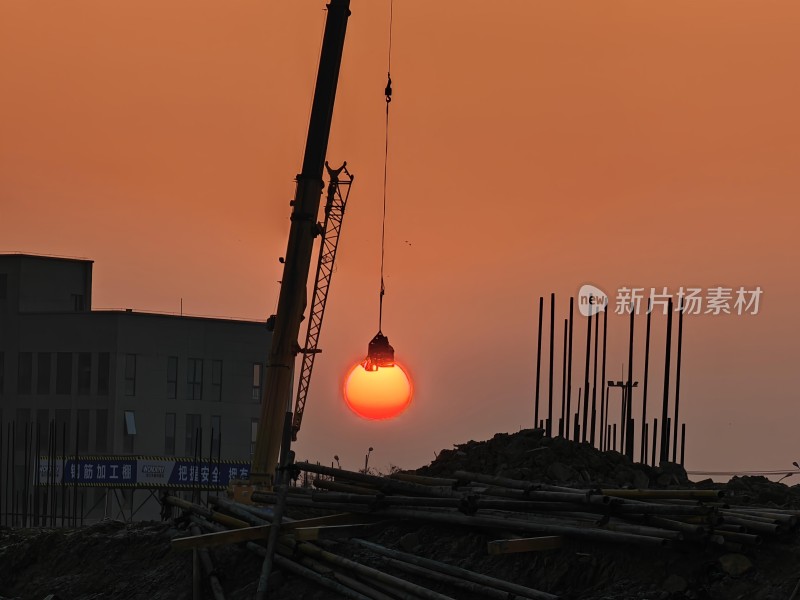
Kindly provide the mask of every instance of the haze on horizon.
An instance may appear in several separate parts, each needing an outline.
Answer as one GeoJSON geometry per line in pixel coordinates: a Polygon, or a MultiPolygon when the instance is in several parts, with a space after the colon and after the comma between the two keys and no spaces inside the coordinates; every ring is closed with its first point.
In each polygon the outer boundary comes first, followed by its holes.
{"type": "MultiPolygon", "coordinates": [[[[384,331],[415,379],[415,401],[399,419],[375,423],[353,416],[341,398],[342,379],[377,330],[377,314],[388,3],[353,0],[328,156],[332,164],[345,160],[355,176],[320,346],[297,455],[327,462],[338,453],[343,467],[356,468],[372,446],[371,465],[413,468],[429,462],[442,447],[532,426],[538,297],[558,294],[556,352],[568,297],[588,282],[613,295],[620,287],[762,288],[759,315],[695,315],[686,317],[680,410],[688,423],[687,469],[733,470],[791,468],[800,455],[795,439],[800,415],[796,389],[800,245],[797,241],[800,149],[799,5],[790,1],[573,2],[506,0],[496,3],[395,0],[392,65],[394,96],[390,139],[384,331]]],[[[264,319],[276,308],[295,172],[300,168],[324,19],[322,0],[287,3],[83,0],[40,7],[6,0],[0,8],[0,250],[93,258],[95,305],[157,311],[186,313],[264,319]]],[[[626,358],[626,318],[609,315],[609,378],[615,378],[626,358]]],[[[663,364],[663,318],[654,318],[653,365],[663,364]]],[[[584,324],[576,322],[575,389],[581,384],[584,324]]],[[[642,380],[644,318],[637,321],[636,379],[642,380]]],[[[659,411],[661,375],[654,366],[649,414],[659,411]]]]}

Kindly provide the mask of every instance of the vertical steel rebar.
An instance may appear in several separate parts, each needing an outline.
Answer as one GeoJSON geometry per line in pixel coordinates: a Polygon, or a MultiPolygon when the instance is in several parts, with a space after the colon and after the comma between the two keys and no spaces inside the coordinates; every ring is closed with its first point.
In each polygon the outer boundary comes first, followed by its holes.
{"type": "Polygon", "coordinates": [[[50,480],[52,463],[51,458],[51,451],[53,420],[48,420],[47,445],[47,451],[46,455],[47,459],[47,466],[45,472],[42,503],[42,522],[44,526],[47,526],[50,512],[50,480]]]}
{"type": "MultiPolygon", "coordinates": [[[[605,421],[607,428],[608,432],[610,432],[609,419],[610,414],[609,409],[609,405],[610,387],[606,383],[605,388],[605,421]]],[[[610,439],[607,434],[605,448],[606,450],[610,449],[610,439]]],[[[605,377],[604,375],[604,381],[607,381],[605,377]]]]}
{"type": "Polygon", "coordinates": [[[61,527],[63,528],[65,524],[66,480],[66,474],[65,470],[66,466],[66,421],[62,425],[62,445],[61,468],[61,527]]]}
{"type": "Polygon", "coordinates": [[[574,415],[573,432],[573,439],[578,441],[579,437],[579,427],[580,429],[579,420],[579,416],[577,411],[574,415]]]}
{"type": "Polygon", "coordinates": [[[683,468],[685,457],[685,449],[686,427],[686,423],[683,423],[681,427],[681,457],[680,464],[683,468]]]}
{"type": "Polygon", "coordinates": [[[4,430],[4,425],[1,415],[0,418],[0,526],[3,522],[3,514],[5,490],[7,489],[7,474],[4,470],[4,464],[3,460],[4,458],[3,446],[4,438],[3,434],[4,430]]]}
{"type": "Polygon", "coordinates": [[[30,440],[31,422],[25,424],[25,426],[23,467],[24,475],[22,495],[23,500],[22,511],[22,521],[23,527],[27,528],[28,524],[29,485],[30,483],[29,473],[30,463],[30,440]]]}
{"type": "Polygon", "coordinates": [[[649,428],[647,423],[643,423],[643,429],[642,456],[640,460],[641,463],[646,465],[647,463],[648,454],[647,452],[649,444],[649,428]]]}
{"type": "Polygon", "coordinates": [[[665,459],[667,462],[669,459],[669,449],[671,445],[675,443],[671,438],[672,434],[671,423],[671,419],[669,416],[667,419],[667,427],[666,425],[667,433],[666,439],[667,451],[667,455],[665,459]]]}
{"type": "MultiPolygon", "coordinates": [[[[15,481],[16,479],[15,473],[16,443],[16,420],[9,422],[10,429],[8,439],[10,446],[10,450],[8,453],[9,467],[7,470],[11,481],[10,490],[11,493],[10,504],[11,513],[10,518],[10,523],[11,527],[15,527],[16,497],[15,481]]],[[[7,502],[7,510],[9,508],[7,502]]]]}
{"type": "MultiPolygon", "coordinates": [[[[643,387],[642,412],[642,420],[643,436],[647,427],[647,398],[648,386],[649,360],[651,329],[652,297],[648,301],[648,309],[646,321],[646,338],[645,357],[643,387]]],[[[646,464],[647,458],[647,444],[643,437],[643,441],[641,449],[641,462],[646,464]]]]}
{"type": "Polygon", "coordinates": [[[629,459],[633,461],[634,447],[633,419],[632,415],[633,411],[633,363],[634,341],[635,310],[633,305],[631,305],[630,316],[630,331],[628,361],[628,374],[626,384],[627,395],[626,393],[627,409],[626,414],[627,420],[624,426],[626,430],[626,444],[624,452],[629,459]]]}
{"type": "Polygon", "coordinates": [[[198,487],[199,478],[198,465],[198,455],[200,451],[200,436],[201,428],[195,428],[195,436],[193,452],[193,463],[194,467],[193,480],[190,482],[192,486],[191,496],[194,503],[198,503],[198,498],[199,494],[198,487]]]}
{"type": "Polygon", "coordinates": [[[80,434],[79,420],[76,418],[75,456],[74,457],[74,473],[72,477],[73,493],[73,527],[77,527],[78,505],[78,482],[80,477],[79,458],[79,451],[78,442],[80,434]]]}
{"type": "Polygon", "coordinates": [[[666,339],[665,362],[664,388],[663,393],[662,418],[661,443],[660,461],[666,461],[668,457],[669,446],[668,429],[669,382],[670,378],[671,342],[672,318],[672,300],[670,296],[668,300],[668,307],[666,339]]]}
{"type": "Polygon", "coordinates": [[[581,439],[582,442],[587,442],[587,437],[589,389],[589,376],[591,352],[591,337],[592,315],[590,311],[587,321],[586,355],[585,358],[585,372],[583,392],[583,413],[581,439]]]}
{"type": "Polygon", "coordinates": [[[569,424],[571,420],[571,403],[572,369],[573,347],[573,324],[574,302],[574,297],[570,297],[569,310],[568,358],[567,375],[567,385],[566,400],[567,404],[566,409],[566,429],[567,431],[565,437],[569,440],[569,424]]]}
{"type": "MultiPolygon", "coordinates": [[[[213,463],[213,457],[214,435],[215,431],[212,426],[209,442],[209,451],[207,467],[203,467],[208,469],[208,474],[206,482],[206,507],[208,507],[209,502],[210,484],[211,482],[210,477],[211,471],[211,467],[213,463]]],[[[221,422],[221,416],[220,418],[220,424],[221,422]]]]}
{"type": "Polygon", "coordinates": [[[277,474],[277,487],[278,497],[274,508],[273,519],[268,538],[266,552],[256,590],[256,600],[263,600],[268,596],[269,576],[271,572],[281,524],[286,503],[286,497],[288,493],[289,471],[294,461],[294,453],[291,449],[291,430],[292,414],[289,410],[286,414],[284,432],[282,439],[280,455],[280,464],[277,474]]]}
{"type": "Polygon", "coordinates": [[[655,467],[656,465],[656,451],[657,445],[656,440],[658,429],[658,418],[654,418],[653,426],[652,431],[653,431],[652,450],[652,458],[651,465],[655,467]]]}
{"type": "Polygon", "coordinates": [[[566,388],[567,366],[567,352],[568,330],[568,319],[564,319],[564,325],[563,344],[562,348],[563,352],[562,369],[561,410],[561,416],[559,420],[559,435],[563,437],[567,437],[565,430],[565,416],[568,417],[565,412],[566,408],[566,388]]]}
{"type": "Polygon", "coordinates": [[[33,517],[35,526],[40,526],[40,504],[41,496],[40,492],[41,460],[41,424],[37,419],[36,430],[36,438],[35,442],[36,448],[36,468],[34,494],[34,517],[33,517]]]}
{"type": "Polygon", "coordinates": [[[552,438],[553,404],[553,385],[554,363],[554,339],[555,317],[555,293],[551,293],[550,302],[550,317],[549,340],[549,375],[548,398],[548,415],[547,436],[552,438]]]}
{"type": "Polygon", "coordinates": [[[607,343],[607,329],[608,311],[605,307],[603,321],[603,335],[602,358],[601,393],[601,430],[600,449],[604,449],[605,434],[606,430],[605,424],[607,419],[607,396],[606,365],[607,343]]]}
{"type": "Polygon", "coordinates": [[[540,388],[541,354],[542,331],[543,321],[543,297],[539,297],[539,304],[538,331],[537,352],[536,375],[535,404],[535,427],[539,427],[540,388]]]}
{"type": "Polygon", "coordinates": [[[591,412],[590,419],[591,423],[590,430],[590,442],[593,447],[595,445],[596,429],[596,390],[597,378],[599,327],[599,316],[595,316],[594,345],[593,368],[592,399],[591,412]]]}
{"type": "Polygon", "coordinates": [[[677,463],[678,430],[679,420],[679,405],[680,393],[681,371],[682,345],[683,323],[684,308],[682,296],[679,303],[678,331],[676,365],[675,398],[674,416],[673,423],[674,428],[673,441],[673,452],[672,461],[677,463]]]}
{"type": "Polygon", "coordinates": [[[624,453],[624,443],[626,432],[625,424],[627,421],[627,399],[626,397],[627,385],[620,385],[621,394],[620,417],[619,427],[620,429],[619,435],[620,443],[620,453],[624,453]]]}
{"type": "Polygon", "coordinates": [[[53,437],[52,448],[50,460],[51,474],[51,494],[50,499],[51,503],[50,510],[50,526],[55,527],[56,520],[57,502],[56,473],[55,465],[56,461],[58,435],[57,428],[57,423],[54,419],[52,423],[53,437]]]}

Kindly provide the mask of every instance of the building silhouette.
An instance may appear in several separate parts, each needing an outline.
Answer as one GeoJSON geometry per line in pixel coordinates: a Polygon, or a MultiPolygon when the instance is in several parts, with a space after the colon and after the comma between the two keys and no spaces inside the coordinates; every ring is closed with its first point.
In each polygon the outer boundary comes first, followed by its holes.
{"type": "Polygon", "coordinates": [[[259,415],[265,364],[271,337],[266,322],[147,313],[125,310],[92,310],[92,261],[21,254],[0,254],[0,418],[3,424],[3,464],[10,444],[8,426],[13,420],[16,433],[12,455],[15,483],[22,486],[25,450],[22,431],[32,431],[31,445],[38,438],[40,455],[46,451],[51,421],[58,436],[57,455],[65,445],[69,455],[122,455],[193,456],[199,446],[198,431],[203,431],[201,453],[233,460],[249,460],[253,449],[255,424],[259,415]]]}

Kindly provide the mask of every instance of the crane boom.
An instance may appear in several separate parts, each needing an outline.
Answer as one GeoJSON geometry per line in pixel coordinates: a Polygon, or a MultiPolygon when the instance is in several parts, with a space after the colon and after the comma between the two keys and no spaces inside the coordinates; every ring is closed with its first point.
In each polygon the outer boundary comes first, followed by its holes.
{"type": "Polygon", "coordinates": [[[331,169],[326,162],[329,180],[323,227],[324,233],[320,244],[312,304],[309,313],[309,319],[300,375],[295,402],[295,407],[292,424],[292,439],[296,440],[302,421],[316,354],[320,352],[318,348],[327,299],[330,288],[344,214],[354,176],[347,171],[346,162],[338,169],[331,169]]]}
{"type": "Polygon", "coordinates": [[[348,17],[350,0],[331,0],[327,7],[327,16],[302,169],[298,176],[291,218],[291,224],[271,345],[266,370],[266,380],[251,472],[251,482],[269,486],[273,484],[287,413],[291,414],[290,399],[294,361],[299,348],[297,339],[306,305],[307,285],[314,239],[319,233],[317,218],[323,185],[322,174],[328,143],[348,17]]]}

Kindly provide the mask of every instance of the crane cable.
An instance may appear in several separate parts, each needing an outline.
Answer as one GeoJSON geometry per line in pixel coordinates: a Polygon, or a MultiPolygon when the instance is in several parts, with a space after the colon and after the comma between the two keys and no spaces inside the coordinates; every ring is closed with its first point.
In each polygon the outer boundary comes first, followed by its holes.
{"type": "Polygon", "coordinates": [[[386,105],[385,122],[384,176],[383,185],[383,208],[381,242],[381,263],[380,282],[379,305],[379,325],[378,334],[382,333],[382,321],[383,299],[385,294],[384,271],[385,241],[386,208],[387,202],[387,173],[389,142],[389,107],[392,99],[391,60],[392,38],[393,4],[393,0],[390,0],[389,39],[388,51],[387,82],[384,92],[386,105]]]}

